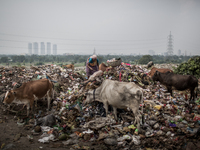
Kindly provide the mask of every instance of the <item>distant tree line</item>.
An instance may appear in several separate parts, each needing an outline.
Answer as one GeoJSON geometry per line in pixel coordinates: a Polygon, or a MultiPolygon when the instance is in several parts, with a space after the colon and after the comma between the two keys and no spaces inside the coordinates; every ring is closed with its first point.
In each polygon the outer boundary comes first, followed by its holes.
{"type": "Polygon", "coordinates": [[[195,56],[191,58],[186,62],[182,63],[176,68],[174,68],[174,73],[186,75],[192,75],[198,78],[200,78],[200,64],[199,66],[200,62],[200,56],[195,56]]]}
{"type": "MultiPolygon", "coordinates": [[[[65,64],[70,63],[74,64],[79,63],[85,63],[86,61],[90,56],[88,55],[55,55],[57,56],[51,55],[5,55],[0,55],[0,63],[8,63],[10,64],[15,63],[19,63],[23,65],[27,64],[28,63],[31,65],[40,65],[45,63],[49,63],[53,64],[57,63],[58,64],[65,64]]],[[[149,61],[153,61],[155,63],[153,64],[172,63],[180,63],[185,62],[191,57],[189,56],[178,56],[174,55],[169,57],[170,56],[156,55],[152,55],[154,56],[148,55],[139,55],[135,56],[131,55],[98,55],[98,58],[101,64],[102,62],[106,63],[106,61],[111,59],[114,58],[121,58],[123,62],[129,63],[132,64],[147,64],[149,61]]]]}

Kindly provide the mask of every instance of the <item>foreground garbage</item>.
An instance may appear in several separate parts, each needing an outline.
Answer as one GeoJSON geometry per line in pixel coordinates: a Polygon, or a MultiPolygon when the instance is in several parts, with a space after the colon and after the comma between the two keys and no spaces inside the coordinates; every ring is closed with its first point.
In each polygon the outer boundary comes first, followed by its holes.
{"type": "MultiPolygon", "coordinates": [[[[124,64],[120,66],[107,68],[107,71],[97,73],[88,80],[85,74],[85,67],[75,68],[73,70],[67,69],[54,65],[48,65],[44,66],[27,68],[23,67],[13,67],[7,68],[1,67],[0,74],[0,91],[1,109],[4,110],[4,115],[10,114],[18,118],[17,125],[29,129],[31,134],[26,136],[30,141],[34,141],[34,135],[40,136],[36,142],[45,143],[61,143],[56,147],[67,147],[73,149],[96,149],[95,144],[101,149],[164,149],[198,149],[200,146],[200,94],[198,93],[197,98],[194,102],[189,104],[188,98],[190,97],[189,91],[174,91],[173,97],[168,93],[166,93],[166,88],[159,83],[153,84],[152,79],[147,75],[151,68],[144,66],[124,64]],[[95,101],[87,105],[83,105],[89,90],[97,89],[105,79],[114,80],[124,82],[133,82],[143,89],[143,103],[139,103],[139,114],[142,116],[139,121],[140,127],[140,131],[135,123],[135,117],[130,108],[124,109],[117,109],[117,117],[116,119],[111,105],[108,108],[107,118],[103,103],[95,101]],[[54,94],[52,98],[51,106],[49,112],[47,109],[47,99],[42,99],[38,100],[33,113],[26,117],[26,108],[22,105],[17,105],[12,104],[10,109],[2,104],[6,92],[20,87],[22,83],[38,79],[48,78],[54,85],[54,94]]],[[[153,65],[157,68],[165,68],[172,69],[172,65],[153,65]]],[[[22,135],[19,135],[15,137],[16,142],[22,135]]],[[[6,147],[6,145],[1,144],[2,149],[6,147]]]]}

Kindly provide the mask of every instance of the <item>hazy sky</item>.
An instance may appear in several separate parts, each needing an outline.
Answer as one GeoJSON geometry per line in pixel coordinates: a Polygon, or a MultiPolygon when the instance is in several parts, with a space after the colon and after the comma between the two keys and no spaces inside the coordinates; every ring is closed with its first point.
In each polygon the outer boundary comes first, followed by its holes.
{"type": "Polygon", "coordinates": [[[68,53],[83,54],[92,54],[95,47],[97,54],[148,54],[148,50],[154,50],[157,54],[166,52],[167,50],[168,35],[171,33],[173,35],[174,55],[180,49],[183,53],[187,52],[187,55],[200,55],[200,0],[0,0],[0,54],[17,54],[28,53],[28,43],[39,42],[50,42],[57,45],[58,54],[68,53]]]}

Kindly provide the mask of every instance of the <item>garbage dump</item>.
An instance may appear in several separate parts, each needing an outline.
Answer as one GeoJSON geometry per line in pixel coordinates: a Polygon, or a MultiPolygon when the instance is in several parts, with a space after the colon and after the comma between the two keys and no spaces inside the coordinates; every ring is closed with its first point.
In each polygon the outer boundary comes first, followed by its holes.
{"type": "MultiPolygon", "coordinates": [[[[7,115],[13,115],[14,118],[17,118],[17,124],[19,128],[22,127],[26,128],[30,133],[26,138],[31,142],[47,143],[52,146],[61,148],[82,149],[146,149],[150,150],[157,149],[198,149],[200,146],[200,93],[197,93],[197,99],[190,105],[188,101],[191,92],[185,91],[174,91],[173,97],[167,92],[165,87],[158,82],[154,83],[148,75],[150,71],[146,66],[132,65],[124,63],[123,65],[118,65],[104,72],[98,72],[88,80],[86,78],[85,67],[79,68],[75,66],[74,71],[54,65],[42,65],[44,66],[26,68],[24,67],[1,67],[0,72],[0,105],[3,112],[0,118],[0,122],[6,124],[10,121],[2,119],[7,115]],[[107,118],[103,103],[95,101],[87,105],[83,105],[84,102],[90,89],[97,89],[105,79],[113,80],[121,82],[132,82],[139,86],[143,91],[143,102],[138,105],[140,113],[143,107],[140,120],[140,130],[138,130],[134,115],[130,108],[124,109],[117,109],[117,118],[115,119],[112,106],[108,106],[108,111],[107,118]],[[54,85],[54,95],[51,102],[51,109],[47,112],[47,99],[41,99],[37,101],[37,106],[34,107],[33,113],[26,117],[26,110],[23,105],[19,105],[12,104],[9,108],[2,104],[6,92],[11,89],[18,88],[25,82],[33,80],[39,80],[44,78],[49,79],[54,85]]],[[[159,66],[155,64],[153,65],[158,68],[166,68],[170,69],[177,66],[172,64],[163,64],[159,66]]],[[[7,148],[9,144],[1,143],[1,148],[7,148]]],[[[15,140],[18,141],[23,135],[19,134],[15,140]]],[[[15,142],[12,146],[17,144],[15,142]]]]}

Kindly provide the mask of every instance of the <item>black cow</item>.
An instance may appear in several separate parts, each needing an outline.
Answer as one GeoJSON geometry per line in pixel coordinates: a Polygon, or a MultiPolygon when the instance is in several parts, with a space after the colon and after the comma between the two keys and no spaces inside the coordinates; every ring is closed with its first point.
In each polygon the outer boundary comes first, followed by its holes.
{"type": "Polygon", "coordinates": [[[168,92],[170,92],[172,96],[172,88],[173,86],[176,90],[180,90],[181,91],[189,89],[191,94],[190,99],[191,101],[192,97],[194,101],[195,97],[194,90],[197,86],[198,88],[198,82],[197,78],[193,77],[195,76],[189,75],[180,75],[169,72],[165,73],[161,73],[157,71],[156,71],[152,78],[154,82],[155,81],[159,81],[159,82],[167,87],[168,92]]]}

